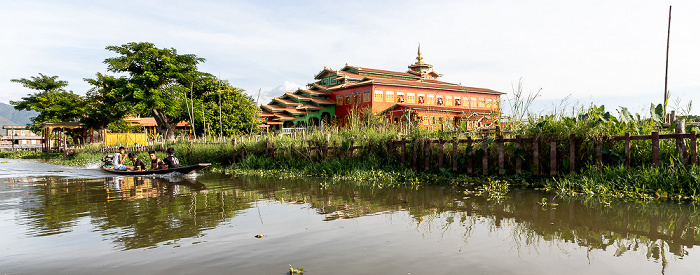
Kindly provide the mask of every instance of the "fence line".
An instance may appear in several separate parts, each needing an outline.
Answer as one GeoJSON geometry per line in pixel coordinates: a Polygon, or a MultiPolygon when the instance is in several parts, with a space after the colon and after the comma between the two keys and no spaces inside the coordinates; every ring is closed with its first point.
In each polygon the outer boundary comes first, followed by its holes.
{"type": "MultiPolygon", "coordinates": [[[[538,136],[525,138],[518,135],[514,138],[504,138],[502,134],[494,138],[471,139],[471,137],[464,139],[455,138],[447,139],[408,140],[404,138],[400,140],[392,140],[387,143],[388,152],[399,161],[416,170],[430,170],[431,166],[436,164],[439,169],[449,169],[453,172],[465,172],[472,175],[479,167],[483,175],[488,175],[492,168],[496,168],[496,174],[503,175],[507,173],[506,165],[506,155],[514,156],[515,165],[514,169],[516,174],[523,173],[523,162],[530,163],[532,174],[542,176],[556,176],[562,172],[577,173],[577,160],[586,159],[592,159],[597,167],[602,168],[604,143],[612,144],[620,141],[624,141],[624,167],[629,168],[632,162],[631,151],[632,141],[651,140],[651,161],[655,166],[660,166],[660,140],[676,140],[678,159],[684,164],[697,164],[697,142],[698,134],[694,131],[690,133],[662,134],[654,132],[650,135],[631,135],[627,133],[621,136],[598,136],[591,140],[594,144],[595,153],[592,158],[579,150],[585,139],[571,134],[567,138],[559,139],[554,135],[547,137],[538,136]],[[450,167],[446,167],[445,144],[451,144],[450,167]],[[477,151],[481,156],[481,167],[474,166],[477,151]],[[541,142],[549,145],[549,152],[539,150],[541,142]],[[549,159],[548,167],[540,167],[543,156],[549,159]],[[495,151],[494,163],[490,162],[489,151],[495,151]],[[408,147],[411,149],[412,159],[407,164],[408,147]],[[461,166],[458,158],[466,159],[466,167],[461,166]],[[507,152],[505,146],[509,143],[513,143],[512,150],[507,152]],[[560,164],[564,166],[568,167],[568,171],[559,171],[560,164]],[[557,150],[558,146],[567,144],[564,150],[557,150]],[[466,149],[460,153],[459,145],[465,145],[466,149]],[[475,149],[473,145],[481,143],[480,150],[475,149]],[[423,146],[423,155],[419,151],[419,146],[423,146]],[[529,151],[524,151],[525,145],[529,145],[529,151]],[[531,161],[526,160],[525,155],[531,156],[531,161]],[[419,155],[423,156],[421,168],[419,155]],[[686,147],[686,140],[690,140],[690,144],[686,147]],[[558,156],[559,151],[564,155],[558,156]]],[[[377,145],[356,146],[352,140],[348,146],[338,146],[335,142],[307,140],[308,158],[316,160],[325,160],[331,158],[341,158],[354,156],[356,150],[366,150],[371,156],[377,145]]],[[[265,152],[275,151],[274,145],[268,139],[265,152]]]]}

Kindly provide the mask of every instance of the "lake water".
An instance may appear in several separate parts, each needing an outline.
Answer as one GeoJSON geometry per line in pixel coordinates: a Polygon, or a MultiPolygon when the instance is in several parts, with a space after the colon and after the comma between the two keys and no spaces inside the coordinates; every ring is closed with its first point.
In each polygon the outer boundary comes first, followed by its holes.
{"type": "Polygon", "coordinates": [[[0,160],[0,274],[287,274],[290,265],[304,269],[306,274],[700,274],[700,216],[694,204],[667,202],[629,202],[591,198],[567,198],[530,190],[513,190],[502,200],[473,195],[465,196],[463,190],[451,187],[375,188],[350,184],[329,184],[321,180],[282,180],[234,177],[215,174],[189,176],[167,175],[163,177],[115,177],[92,167],[67,167],[22,160],[0,160]],[[537,204],[545,197],[548,205],[537,204]]]}

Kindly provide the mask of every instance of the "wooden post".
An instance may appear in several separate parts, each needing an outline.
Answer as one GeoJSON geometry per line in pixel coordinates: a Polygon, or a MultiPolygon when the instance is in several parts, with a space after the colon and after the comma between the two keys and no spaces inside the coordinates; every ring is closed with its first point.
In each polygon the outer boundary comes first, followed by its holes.
{"type": "Polygon", "coordinates": [[[575,174],[575,162],[576,146],[575,141],[576,143],[576,138],[575,134],[570,134],[569,141],[569,169],[571,174],[575,174]]]}
{"type": "Polygon", "coordinates": [[[603,145],[602,136],[600,135],[596,137],[596,164],[598,169],[602,169],[602,147],[603,145]]]}
{"type": "Polygon", "coordinates": [[[350,142],[349,153],[348,151],[349,155],[347,155],[351,158],[353,157],[354,153],[354,148],[355,150],[354,144],[354,140],[351,140],[350,142]]]}
{"type": "Polygon", "coordinates": [[[276,156],[275,143],[273,142],[271,143],[272,157],[275,158],[276,158],[276,156]]]}
{"type": "Polygon", "coordinates": [[[416,138],[414,138],[412,142],[413,147],[412,154],[412,163],[415,170],[418,171],[418,164],[417,160],[418,152],[418,144],[416,138]]]}
{"type": "Polygon", "coordinates": [[[338,153],[339,149],[337,145],[337,142],[335,141],[333,141],[333,156],[334,158],[339,159],[339,157],[338,153]]]}
{"type": "Polygon", "coordinates": [[[498,173],[501,175],[505,174],[505,170],[504,141],[503,135],[499,134],[498,137],[498,147],[497,145],[498,153],[498,169],[499,169],[498,173]]]}
{"type": "Polygon", "coordinates": [[[551,135],[550,138],[550,176],[555,176],[557,173],[557,154],[556,149],[557,143],[557,139],[556,135],[551,135]]]}
{"type": "Polygon", "coordinates": [[[516,135],[515,149],[516,153],[515,164],[516,174],[520,174],[521,173],[522,165],[522,160],[517,154],[521,149],[522,138],[520,135],[516,135]]]}
{"type": "Polygon", "coordinates": [[[657,166],[659,166],[660,162],[659,140],[659,133],[657,132],[652,132],[652,157],[653,163],[657,166]]]}
{"type": "Polygon", "coordinates": [[[488,173],[488,145],[484,142],[482,142],[482,149],[484,153],[482,159],[482,173],[483,175],[487,175],[488,173]]]}
{"type": "Polygon", "coordinates": [[[452,142],[452,170],[453,172],[457,172],[457,162],[458,144],[457,137],[453,137],[452,142]]]}
{"type": "Polygon", "coordinates": [[[695,131],[692,131],[691,133],[690,146],[690,161],[693,165],[697,163],[697,136],[695,131]]]}
{"type": "Polygon", "coordinates": [[[629,169],[631,164],[631,148],[630,133],[628,132],[624,134],[625,140],[625,145],[624,143],[625,150],[625,164],[624,162],[625,168],[629,169]]]}
{"type": "Polygon", "coordinates": [[[429,139],[425,141],[425,156],[424,154],[425,162],[425,170],[427,171],[429,170],[430,152],[430,145],[431,141],[429,139]]]}
{"type": "Polygon", "coordinates": [[[266,138],[266,143],[265,154],[268,155],[269,155],[270,149],[270,142],[269,137],[267,140],[266,138]]]}
{"type": "MultiPolygon", "coordinates": [[[[686,149],[686,145],[685,138],[676,138],[676,145],[678,153],[679,159],[683,164],[687,164],[686,157],[687,156],[686,149]]],[[[676,119],[675,129],[675,133],[678,134],[685,134],[685,120],[683,119],[678,119],[677,121],[676,119]]]]}
{"type": "Polygon", "coordinates": [[[442,137],[440,137],[438,141],[439,144],[438,161],[439,168],[442,169],[444,164],[444,142],[442,137]]]}
{"type": "MultiPolygon", "coordinates": [[[[473,168],[472,164],[473,160],[473,152],[474,152],[473,148],[466,154],[467,158],[467,172],[468,174],[472,174],[473,172],[473,168]]],[[[472,145],[472,139],[473,138],[469,137],[467,139],[467,148],[470,148],[472,145]]]]}
{"type": "Polygon", "coordinates": [[[402,138],[401,143],[401,161],[402,165],[404,165],[406,157],[406,139],[404,138],[402,138]]]}
{"type": "Polygon", "coordinates": [[[326,140],[327,141],[324,141],[323,154],[323,158],[325,161],[328,157],[328,140],[326,140]]]}
{"type": "Polygon", "coordinates": [[[312,150],[313,141],[309,140],[308,139],[308,144],[309,148],[308,149],[309,159],[313,159],[313,148],[312,150]]]}
{"type": "Polygon", "coordinates": [[[534,169],[533,174],[535,175],[539,175],[539,140],[538,136],[536,136],[534,137],[533,138],[532,148],[533,152],[533,161],[534,169]]]}

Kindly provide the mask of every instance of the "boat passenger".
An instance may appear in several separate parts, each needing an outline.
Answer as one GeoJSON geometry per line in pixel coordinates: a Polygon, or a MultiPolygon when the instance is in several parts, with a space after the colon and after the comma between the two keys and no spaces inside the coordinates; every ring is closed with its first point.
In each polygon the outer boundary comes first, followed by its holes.
{"type": "Polygon", "coordinates": [[[156,170],[167,169],[167,168],[161,159],[159,158],[155,155],[155,151],[151,150],[150,152],[149,150],[149,156],[151,160],[151,166],[150,170],[156,170]]]}
{"type": "Polygon", "coordinates": [[[174,148],[169,148],[167,149],[168,157],[164,158],[163,161],[168,168],[169,169],[179,168],[180,166],[179,160],[174,156],[174,148]]]}
{"type": "Polygon", "coordinates": [[[128,154],[129,159],[133,162],[133,170],[136,171],[142,171],[146,170],[145,163],[141,160],[137,158],[135,152],[134,154],[133,152],[128,154]]]}
{"type": "Polygon", "coordinates": [[[113,166],[114,170],[119,170],[123,171],[128,169],[127,168],[123,163],[124,159],[125,149],[122,145],[120,148],[119,146],[118,152],[113,155],[113,166]]]}

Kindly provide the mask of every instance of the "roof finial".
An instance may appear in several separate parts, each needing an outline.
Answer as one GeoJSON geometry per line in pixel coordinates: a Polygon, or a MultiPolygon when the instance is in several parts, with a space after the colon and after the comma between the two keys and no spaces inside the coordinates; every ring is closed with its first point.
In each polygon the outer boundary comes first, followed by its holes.
{"type": "Polygon", "coordinates": [[[418,51],[418,55],[416,59],[417,59],[417,63],[421,64],[422,63],[423,63],[422,59],[423,60],[420,48],[420,44],[419,42],[418,51]]]}

